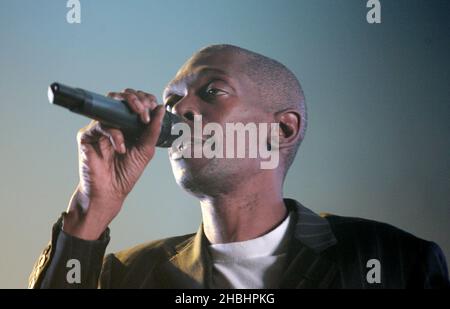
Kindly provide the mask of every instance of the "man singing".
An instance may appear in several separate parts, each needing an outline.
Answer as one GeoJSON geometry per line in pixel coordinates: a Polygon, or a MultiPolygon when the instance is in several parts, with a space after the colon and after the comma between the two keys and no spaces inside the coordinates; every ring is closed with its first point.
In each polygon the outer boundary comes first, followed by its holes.
{"type": "MultiPolygon", "coordinates": [[[[319,216],[296,201],[283,197],[283,182],[305,135],[307,117],[303,92],[295,75],[279,62],[254,52],[230,45],[212,45],[197,52],[184,64],[164,91],[164,106],[158,106],[154,95],[132,89],[109,93],[110,97],[127,102],[132,111],[138,114],[146,127],[137,141],[130,142],[120,131],[95,121],[78,132],[78,139],[80,180],[66,211],[54,226],[51,243],[43,252],[30,277],[30,287],[37,288],[315,288],[443,288],[449,286],[447,266],[442,251],[435,243],[423,240],[389,225],[369,220],[328,215],[319,216]],[[104,256],[109,239],[109,225],[121,210],[127,196],[154,155],[164,109],[180,116],[185,124],[193,128],[195,118],[201,115],[203,124],[216,123],[223,127],[231,123],[255,124],[276,123],[279,127],[276,144],[272,139],[259,139],[258,143],[279,154],[279,162],[275,168],[261,169],[262,157],[187,157],[179,153],[185,153],[187,145],[170,148],[169,156],[175,178],[180,186],[199,199],[203,220],[197,233],[150,242],[117,253],[104,256]],[[81,274],[77,280],[68,280],[73,261],[77,261],[81,274]]],[[[231,145],[224,140],[222,145],[224,150],[231,145]]]]}

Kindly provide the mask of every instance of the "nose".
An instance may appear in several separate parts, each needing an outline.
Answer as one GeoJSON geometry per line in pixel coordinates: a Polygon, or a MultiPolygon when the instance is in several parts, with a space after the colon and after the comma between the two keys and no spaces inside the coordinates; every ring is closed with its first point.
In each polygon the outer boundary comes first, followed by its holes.
{"type": "Polygon", "coordinates": [[[188,95],[177,101],[176,103],[173,107],[173,113],[179,116],[184,120],[187,122],[193,122],[194,120],[194,116],[196,115],[200,115],[199,108],[198,110],[198,105],[197,105],[194,100],[196,100],[188,95]]]}

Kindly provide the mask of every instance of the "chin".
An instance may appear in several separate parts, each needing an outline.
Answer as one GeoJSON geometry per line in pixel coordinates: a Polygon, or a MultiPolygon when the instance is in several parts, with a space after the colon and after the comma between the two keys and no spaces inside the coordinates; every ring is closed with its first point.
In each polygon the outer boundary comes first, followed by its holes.
{"type": "Polygon", "coordinates": [[[209,169],[209,164],[211,160],[205,159],[176,159],[170,158],[170,161],[175,179],[178,185],[186,191],[196,196],[200,196],[204,195],[205,185],[209,182],[213,182],[215,177],[214,175],[209,175],[203,171],[209,169]]]}
{"type": "Polygon", "coordinates": [[[174,159],[170,157],[171,166],[176,181],[179,186],[189,193],[199,198],[207,196],[217,196],[231,191],[253,173],[248,169],[251,165],[240,160],[220,159],[208,159],[204,158],[198,159],[174,159]]]}

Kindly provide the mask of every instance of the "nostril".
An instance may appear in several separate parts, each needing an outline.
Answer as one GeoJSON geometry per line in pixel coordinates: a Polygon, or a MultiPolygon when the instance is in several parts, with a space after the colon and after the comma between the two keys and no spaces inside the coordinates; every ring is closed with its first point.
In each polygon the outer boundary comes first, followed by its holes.
{"type": "Polygon", "coordinates": [[[184,115],[184,119],[185,118],[190,121],[194,121],[194,113],[189,111],[189,112],[184,113],[183,117],[184,115]]]}

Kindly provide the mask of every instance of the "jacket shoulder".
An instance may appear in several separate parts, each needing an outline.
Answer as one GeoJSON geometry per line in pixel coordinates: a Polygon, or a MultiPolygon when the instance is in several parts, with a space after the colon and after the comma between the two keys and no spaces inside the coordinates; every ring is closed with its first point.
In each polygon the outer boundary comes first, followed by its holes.
{"type": "Polygon", "coordinates": [[[176,254],[177,248],[191,242],[195,235],[194,233],[185,235],[167,238],[140,244],[135,246],[106,256],[104,260],[102,270],[100,276],[100,287],[105,288],[118,288],[129,287],[138,288],[151,278],[158,265],[167,261],[176,254]]]}
{"type": "Polygon", "coordinates": [[[130,264],[137,261],[142,258],[145,259],[150,258],[155,259],[165,258],[163,257],[169,258],[176,253],[176,248],[181,246],[186,243],[192,240],[195,234],[188,234],[184,235],[166,238],[152,241],[137,245],[127,249],[122,250],[114,254],[115,257],[125,265],[130,264]]]}
{"type": "Polygon", "coordinates": [[[334,250],[334,256],[338,263],[342,273],[342,282],[352,286],[359,286],[353,282],[361,282],[360,278],[364,278],[368,270],[368,266],[373,259],[378,260],[382,268],[381,272],[383,287],[391,288],[406,287],[442,287],[448,285],[448,273],[445,258],[439,246],[433,242],[422,239],[389,224],[368,219],[330,215],[325,215],[337,240],[334,250]]]}
{"type": "Polygon", "coordinates": [[[419,242],[423,240],[401,229],[387,223],[356,217],[348,217],[326,214],[324,216],[330,224],[331,228],[338,238],[343,239],[343,236],[356,233],[359,237],[373,237],[375,236],[379,238],[392,237],[394,236],[402,239],[406,239],[419,242]]]}
{"type": "Polygon", "coordinates": [[[404,255],[415,254],[418,248],[423,249],[432,245],[432,243],[394,226],[387,223],[362,218],[352,217],[346,217],[334,215],[325,215],[336,238],[340,247],[350,248],[354,247],[361,251],[386,251],[392,253],[396,252],[404,255]]]}

